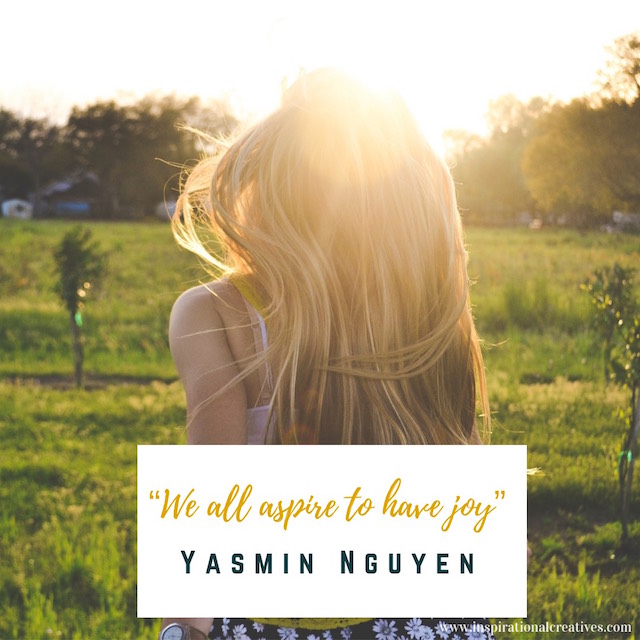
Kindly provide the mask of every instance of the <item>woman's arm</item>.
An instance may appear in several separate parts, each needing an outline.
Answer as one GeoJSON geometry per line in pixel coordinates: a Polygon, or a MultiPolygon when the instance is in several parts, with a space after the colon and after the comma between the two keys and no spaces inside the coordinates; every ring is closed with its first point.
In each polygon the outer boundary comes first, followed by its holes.
{"type": "MultiPolygon", "coordinates": [[[[174,304],[170,318],[169,336],[171,352],[185,390],[187,413],[187,440],[189,444],[247,444],[246,422],[247,402],[244,385],[240,382],[231,386],[212,400],[213,395],[226,387],[240,372],[229,347],[226,330],[217,306],[220,302],[207,286],[202,285],[189,290],[182,294],[174,304]]],[[[213,618],[165,618],[162,623],[162,629],[173,623],[189,627],[192,640],[201,640],[207,637],[213,618]]]]}
{"type": "Polygon", "coordinates": [[[187,440],[189,444],[247,444],[246,420],[247,402],[245,388],[242,382],[227,387],[240,372],[227,340],[227,332],[217,306],[223,304],[207,286],[202,285],[187,291],[178,298],[171,312],[169,334],[171,352],[185,389],[187,412],[187,440]],[[225,390],[214,398],[215,393],[225,390]]]}

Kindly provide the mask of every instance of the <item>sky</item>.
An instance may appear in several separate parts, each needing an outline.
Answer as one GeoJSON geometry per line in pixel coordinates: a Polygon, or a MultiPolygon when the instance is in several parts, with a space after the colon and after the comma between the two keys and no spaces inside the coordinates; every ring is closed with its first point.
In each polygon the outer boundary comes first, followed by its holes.
{"type": "Polygon", "coordinates": [[[338,65],[373,84],[392,87],[402,93],[436,147],[445,129],[464,129],[484,134],[489,101],[510,93],[523,100],[537,95],[563,101],[590,93],[615,38],[640,29],[640,2],[636,0],[479,0],[452,1],[270,0],[112,0],[106,3],[83,0],[13,0],[2,7],[3,31],[0,37],[0,106],[28,115],[63,120],[72,105],[85,105],[99,99],[134,99],[152,92],[225,99],[241,117],[256,118],[276,108],[283,83],[293,80],[301,69],[338,65]]]}

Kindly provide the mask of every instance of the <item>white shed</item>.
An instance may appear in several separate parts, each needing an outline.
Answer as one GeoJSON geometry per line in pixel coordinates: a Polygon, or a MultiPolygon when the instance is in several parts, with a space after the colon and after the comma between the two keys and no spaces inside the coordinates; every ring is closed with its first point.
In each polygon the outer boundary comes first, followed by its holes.
{"type": "Polygon", "coordinates": [[[31,219],[33,215],[33,206],[27,201],[19,199],[10,199],[12,200],[7,200],[2,203],[2,216],[4,217],[24,219],[31,219]]]}

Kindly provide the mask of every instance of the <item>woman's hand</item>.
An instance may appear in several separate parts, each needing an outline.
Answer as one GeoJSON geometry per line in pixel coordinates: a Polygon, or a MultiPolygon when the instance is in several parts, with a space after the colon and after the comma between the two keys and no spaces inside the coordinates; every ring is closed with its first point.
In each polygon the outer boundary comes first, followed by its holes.
{"type": "Polygon", "coordinates": [[[162,629],[160,633],[159,640],[162,640],[162,636],[165,629],[170,625],[174,623],[189,627],[189,634],[190,640],[207,640],[209,632],[213,622],[213,618],[190,618],[176,619],[171,618],[163,620],[162,629]]]}

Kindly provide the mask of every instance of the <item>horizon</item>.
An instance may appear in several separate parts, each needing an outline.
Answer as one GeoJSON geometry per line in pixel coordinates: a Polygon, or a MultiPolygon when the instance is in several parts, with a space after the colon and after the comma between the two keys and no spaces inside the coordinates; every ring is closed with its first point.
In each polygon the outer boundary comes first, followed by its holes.
{"type": "Polygon", "coordinates": [[[430,140],[438,147],[446,130],[459,129],[482,135],[487,133],[486,117],[490,102],[510,93],[523,102],[537,96],[562,103],[592,93],[607,59],[607,49],[615,39],[640,29],[640,2],[613,0],[604,14],[600,3],[568,1],[512,4],[503,0],[491,0],[482,4],[461,2],[438,8],[405,0],[390,5],[381,2],[307,3],[279,0],[268,4],[245,0],[228,5],[204,0],[185,0],[178,14],[168,2],[132,3],[117,0],[98,19],[78,0],[63,0],[51,6],[28,0],[9,7],[7,24],[31,24],[30,30],[7,31],[0,40],[0,55],[6,60],[17,56],[18,63],[4,70],[0,85],[0,106],[28,117],[46,117],[63,123],[73,106],[82,107],[103,100],[128,101],[156,94],[224,101],[241,120],[261,117],[277,106],[283,82],[291,81],[302,67],[338,66],[367,81],[394,88],[403,95],[430,140]],[[25,32],[39,45],[29,49],[25,32]],[[32,24],[35,6],[39,20],[32,24]],[[193,17],[181,24],[182,16],[193,17]]]}

